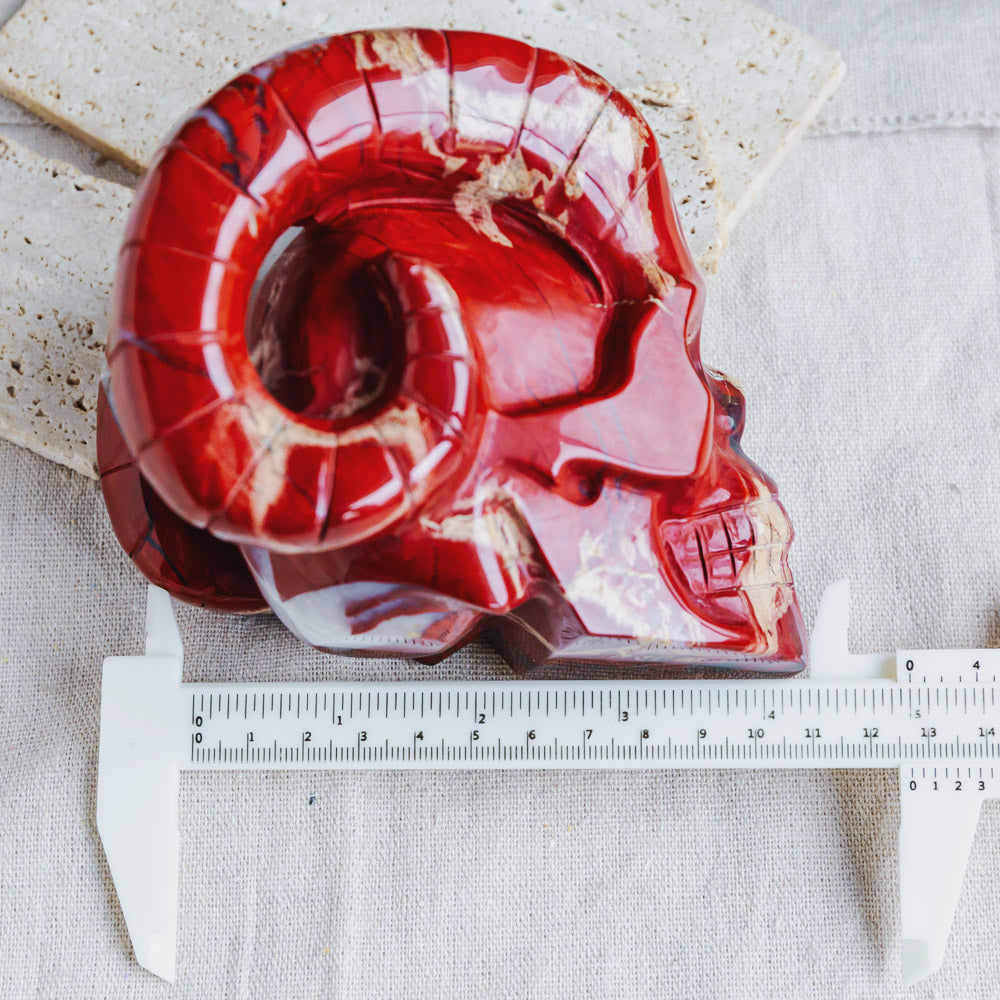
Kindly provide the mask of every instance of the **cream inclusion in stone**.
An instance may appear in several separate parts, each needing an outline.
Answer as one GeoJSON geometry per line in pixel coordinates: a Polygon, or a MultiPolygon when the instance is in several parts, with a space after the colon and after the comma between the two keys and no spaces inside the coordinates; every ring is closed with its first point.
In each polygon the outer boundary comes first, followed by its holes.
{"type": "MultiPolygon", "coordinates": [[[[411,401],[402,406],[393,406],[369,425],[360,425],[340,432],[315,428],[298,421],[289,421],[285,409],[264,391],[241,408],[243,430],[249,440],[257,444],[252,473],[235,486],[223,507],[222,513],[245,491],[247,495],[254,526],[261,529],[274,505],[280,501],[287,488],[289,459],[293,449],[301,447],[317,447],[335,452],[338,448],[366,442],[407,451],[414,466],[428,454],[428,435],[424,418],[417,404],[411,401]]],[[[219,454],[209,443],[206,450],[219,454]]]]}
{"type": "Polygon", "coordinates": [[[509,238],[500,230],[493,215],[493,204],[510,197],[526,200],[533,199],[540,184],[544,194],[553,183],[547,175],[536,168],[527,168],[522,151],[518,149],[495,164],[488,156],[481,161],[478,179],[459,183],[453,198],[456,211],[472,228],[494,242],[509,248],[513,246],[509,238]]]}
{"type": "Polygon", "coordinates": [[[396,71],[404,78],[417,77],[427,70],[436,68],[436,64],[423,48],[416,33],[407,31],[377,31],[355,33],[352,37],[355,48],[355,65],[362,70],[369,70],[384,66],[396,71]],[[369,41],[376,58],[375,62],[368,57],[365,46],[369,41]]]}
{"type": "Polygon", "coordinates": [[[501,484],[487,481],[477,486],[474,496],[464,505],[468,512],[460,512],[437,521],[425,517],[420,520],[421,527],[432,537],[459,542],[471,542],[494,552],[512,580],[518,580],[525,566],[537,563],[537,555],[534,542],[526,526],[517,513],[513,497],[501,484]]]}
{"type": "Polygon", "coordinates": [[[762,484],[758,484],[761,498],[747,507],[754,528],[756,541],[750,552],[750,557],[739,575],[739,582],[762,634],[764,645],[756,652],[763,654],[774,653],[778,642],[778,623],[791,604],[791,588],[783,572],[781,560],[791,541],[792,531],[787,516],[762,484]]]}
{"type": "MultiPolygon", "coordinates": [[[[545,199],[552,188],[561,180],[567,197],[574,200],[582,196],[584,190],[574,177],[572,158],[566,170],[551,176],[536,168],[528,168],[521,147],[516,147],[497,161],[489,154],[480,159],[476,179],[460,183],[453,198],[456,211],[473,229],[500,245],[511,247],[510,239],[500,230],[493,215],[493,205],[508,198],[531,201],[547,222],[555,222],[557,228],[566,224],[559,219],[552,220],[544,214],[545,199]]],[[[546,107],[529,95],[523,107],[519,132],[527,127],[542,136],[565,130],[565,121],[586,120],[589,112],[591,124],[581,140],[580,147],[584,144],[606,107],[605,98],[593,90],[584,89],[574,95],[582,103],[571,108],[558,102],[546,107]],[[538,121],[532,121],[532,108],[541,111],[538,121]],[[590,108],[585,102],[591,100],[590,108]]],[[[596,89],[598,78],[584,72],[581,67],[571,64],[580,79],[596,89]]]]}

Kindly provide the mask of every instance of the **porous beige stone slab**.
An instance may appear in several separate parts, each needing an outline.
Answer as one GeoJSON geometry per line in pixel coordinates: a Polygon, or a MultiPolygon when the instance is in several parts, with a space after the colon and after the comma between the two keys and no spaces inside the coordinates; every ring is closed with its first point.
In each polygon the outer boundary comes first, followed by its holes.
{"type": "Polygon", "coordinates": [[[624,88],[623,92],[642,112],[656,133],[672,196],[676,205],[682,231],[692,254],[701,268],[712,273],[717,270],[719,257],[725,245],[727,208],[722,199],[718,172],[700,110],[678,84],[658,86],[654,92],[649,88],[624,88]],[[655,97],[655,104],[650,103],[650,97],[655,97]]]}
{"type": "MultiPolygon", "coordinates": [[[[519,0],[350,0],[335,4],[325,0],[234,0],[223,5],[181,0],[143,6],[127,0],[29,0],[0,33],[0,91],[137,170],[142,168],[173,123],[190,107],[208,96],[239,69],[287,46],[316,36],[362,28],[405,24],[473,29],[515,36],[568,54],[598,70],[619,88],[629,89],[664,140],[676,118],[670,101],[676,87],[699,116],[715,170],[703,172],[699,186],[712,192],[718,210],[714,233],[702,233],[703,219],[692,235],[695,254],[711,269],[732,226],[842,77],[843,65],[835,51],[744,0],[585,0],[555,0],[526,4],[519,0]]],[[[679,201],[688,194],[668,143],[664,142],[668,173],[679,201]]]]}
{"type": "Polygon", "coordinates": [[[108,306],[116,256],[132,194],[129,188],[89,176],[60,161],[44,158],[0,135],[0,435],[87,476],[95,477],[96,400],[103,359],[108,306]]]}

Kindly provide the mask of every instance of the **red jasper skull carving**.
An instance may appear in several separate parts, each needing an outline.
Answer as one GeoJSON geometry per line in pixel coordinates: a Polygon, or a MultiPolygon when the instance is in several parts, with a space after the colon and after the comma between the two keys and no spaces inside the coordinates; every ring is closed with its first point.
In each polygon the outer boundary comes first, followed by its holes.
{"type": "Polygon", "coordinates": [[[802,667],[803,632],[785,557],[792,532],[769,479],[740,453],[744,401],[733,384],[701,367],[698,344],[704,289],[679,229],[654,137],[633,107],[602,78],[564,57],[504,38],[464,32],[394,29],[331,38],[289,51],[240,76],[184,121],[158,153],[140,189],[121,254],[105,396],[99,415],[99,459],[105,496],[119,539],[149,578],[190,600],[241,611],[270,605],[294,631],[318,647],[437,660],[476,634],[487,635],[515,667],[572,663],[729,667],[789,671],[802,667]]]}

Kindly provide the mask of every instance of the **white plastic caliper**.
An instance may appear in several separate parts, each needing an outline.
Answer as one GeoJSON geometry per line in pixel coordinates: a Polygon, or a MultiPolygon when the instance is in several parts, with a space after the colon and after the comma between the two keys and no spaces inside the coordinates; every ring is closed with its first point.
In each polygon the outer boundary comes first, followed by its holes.
{"type": "Polygon", "coordinates": [[[901,797],[899,849],[903,980],[910,983],[941,966],[982,801],[999,796],[1000,650],[902,651],[892,655],[852,655],[847,652],[848,584],[842,580],[824,594],[813,635],[809,679],[707,681],[336,683],[181,683],[183,648],[167,593],[149,588],[145,655],[104,660],[96,820],[138,963],[165,979],[174,980],[178,905],[178,778],[180,770],[483,768],[899,768],[901,797]]]}

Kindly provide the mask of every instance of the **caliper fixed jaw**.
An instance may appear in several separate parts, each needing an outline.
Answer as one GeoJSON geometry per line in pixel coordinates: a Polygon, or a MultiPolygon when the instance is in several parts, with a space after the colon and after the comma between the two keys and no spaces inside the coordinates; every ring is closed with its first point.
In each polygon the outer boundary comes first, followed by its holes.
{"type": "Polygon", "coordinates": [[[96,815],[99,832],[138,964],[172,983],[176,977],[179,846],[178,800],[179,796],[178,762],[173,748],[175,719],[170,707],[176,702],[182,675],[183,649],[168,593],[152,586],[148,589],[145,656],[106,657],[103,667],[96,815]]]}

